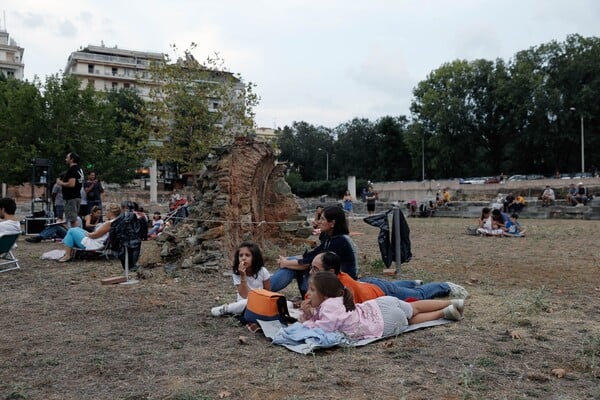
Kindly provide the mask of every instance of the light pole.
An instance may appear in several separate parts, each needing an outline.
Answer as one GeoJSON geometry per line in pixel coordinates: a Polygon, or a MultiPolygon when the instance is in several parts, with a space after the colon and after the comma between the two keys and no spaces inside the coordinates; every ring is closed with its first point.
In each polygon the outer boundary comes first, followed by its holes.
{"type": "Polygon", "coordinates": [[[329,173],[329,152],[327,150],[320,148],[318,148],[318,150],[326,152],[326,181],[328,181],[329,173]]]}
{"type": "MultiPolygon", "coordinates": [[[[584,147],[584,119],[583,114],[580,115],[581,135],[581,170],[582,174],[585,174],[585,168],[584,147]]],[[[576,107],[571,107],[570,110],[572,111],[576,111],[576,107]]]]}
{"type": "Polygon", "coordinates": [[[424,151],[424,133],[422,136],[422,166],[421,164],[422,170],[422,181],[425,181],[425,163],[424,156],[425,158],[424,151]]]}

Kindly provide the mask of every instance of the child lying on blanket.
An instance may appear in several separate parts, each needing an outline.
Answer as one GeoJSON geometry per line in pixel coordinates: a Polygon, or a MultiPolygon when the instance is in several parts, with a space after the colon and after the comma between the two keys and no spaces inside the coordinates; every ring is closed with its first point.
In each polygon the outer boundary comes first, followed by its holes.
{"type": "Polygon", "coordinates": [[[359,304],[355,304],[351,292],[344,287],[336,275],[328,272],[318,272],[310,278],[307,295],[311,306],[316,310],[310,318],[299,317],[303,324],[310,328],[320,328],[326,332],[338,331],[353,339],[378,338],[401,333],[405,325],[420,323],[445,318],[451,320],[461,320],[464,304],[464,299],[440,300],[424,300],[408,303],[391,296],[385,296],[359,304]]]}
{"type": "Polygon", "coordinates": [[[253,289],[262,289],[270,290],[270,273],[264,266],[263,256],[261,250],[255,243],[249,242],[244,242],[238,248],[234,257],[233,264],[233,283],[237,291],[237,302],[226,304],[211,309],[212,316],[221,316],[227,314],[241,314],[244,310],[247,304],[247,299],[249,291],[253,289]]]}

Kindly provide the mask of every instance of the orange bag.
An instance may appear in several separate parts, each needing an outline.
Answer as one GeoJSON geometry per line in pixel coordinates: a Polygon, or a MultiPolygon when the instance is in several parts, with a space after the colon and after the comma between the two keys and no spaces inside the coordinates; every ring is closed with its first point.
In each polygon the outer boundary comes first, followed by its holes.
{"type": "Polygon", "coordinates": [[[285,324],[289,322],[295,322],[295,319],[290,316],[285,296],[281,294],[264,289],[255,289],[248,292],[247,305],[242,317],[242,323],[253,323],[259,320],[267,321],[278,320],[285,324]]]}

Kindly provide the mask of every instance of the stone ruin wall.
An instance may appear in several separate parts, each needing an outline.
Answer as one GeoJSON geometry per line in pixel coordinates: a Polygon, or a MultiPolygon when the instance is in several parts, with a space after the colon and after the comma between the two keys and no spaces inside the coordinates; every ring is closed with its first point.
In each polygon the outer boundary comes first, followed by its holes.
{"type": "Polygon", "coordinates": [[[206,161],[206,170],[201,175],[194,201],[189,206],[190,216],[171,229],[167,229],[157,239],[160,249],[160,257],[180,259],[182,268],[218,269],[224,267],[229,268],[238,245],[243,241],[249,240],[258,243],[264,254],[270,251],[280,253],[279,249],[288,248],[292,245],[311,246],[315,243],[308,239],[311,229],[284,178],[285,164],[278,164],[272,148],[267,144],[256,141],[252,138],[238,138],[233,144],[214,149],[213,156],[206,161]]]}

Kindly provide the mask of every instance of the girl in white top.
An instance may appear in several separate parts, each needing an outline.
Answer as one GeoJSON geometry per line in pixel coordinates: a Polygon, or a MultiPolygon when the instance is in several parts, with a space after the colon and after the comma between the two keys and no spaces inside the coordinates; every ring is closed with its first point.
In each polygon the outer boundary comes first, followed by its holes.
{"type": "Polygon", "coordinates": [[[249,291],[253,289],[263,289],[270,290],[270,273],[264,266],[263,257],[259,247],[255,243],[249,242],[244,242],[238,248],[234,257],[233,266],[233,283],[237,291],[237,302],[226,304],[211,309],[212,316],[221,316],[225,314],[241,314],[244,310],[247,304],[247,299],[249,291]]]}

